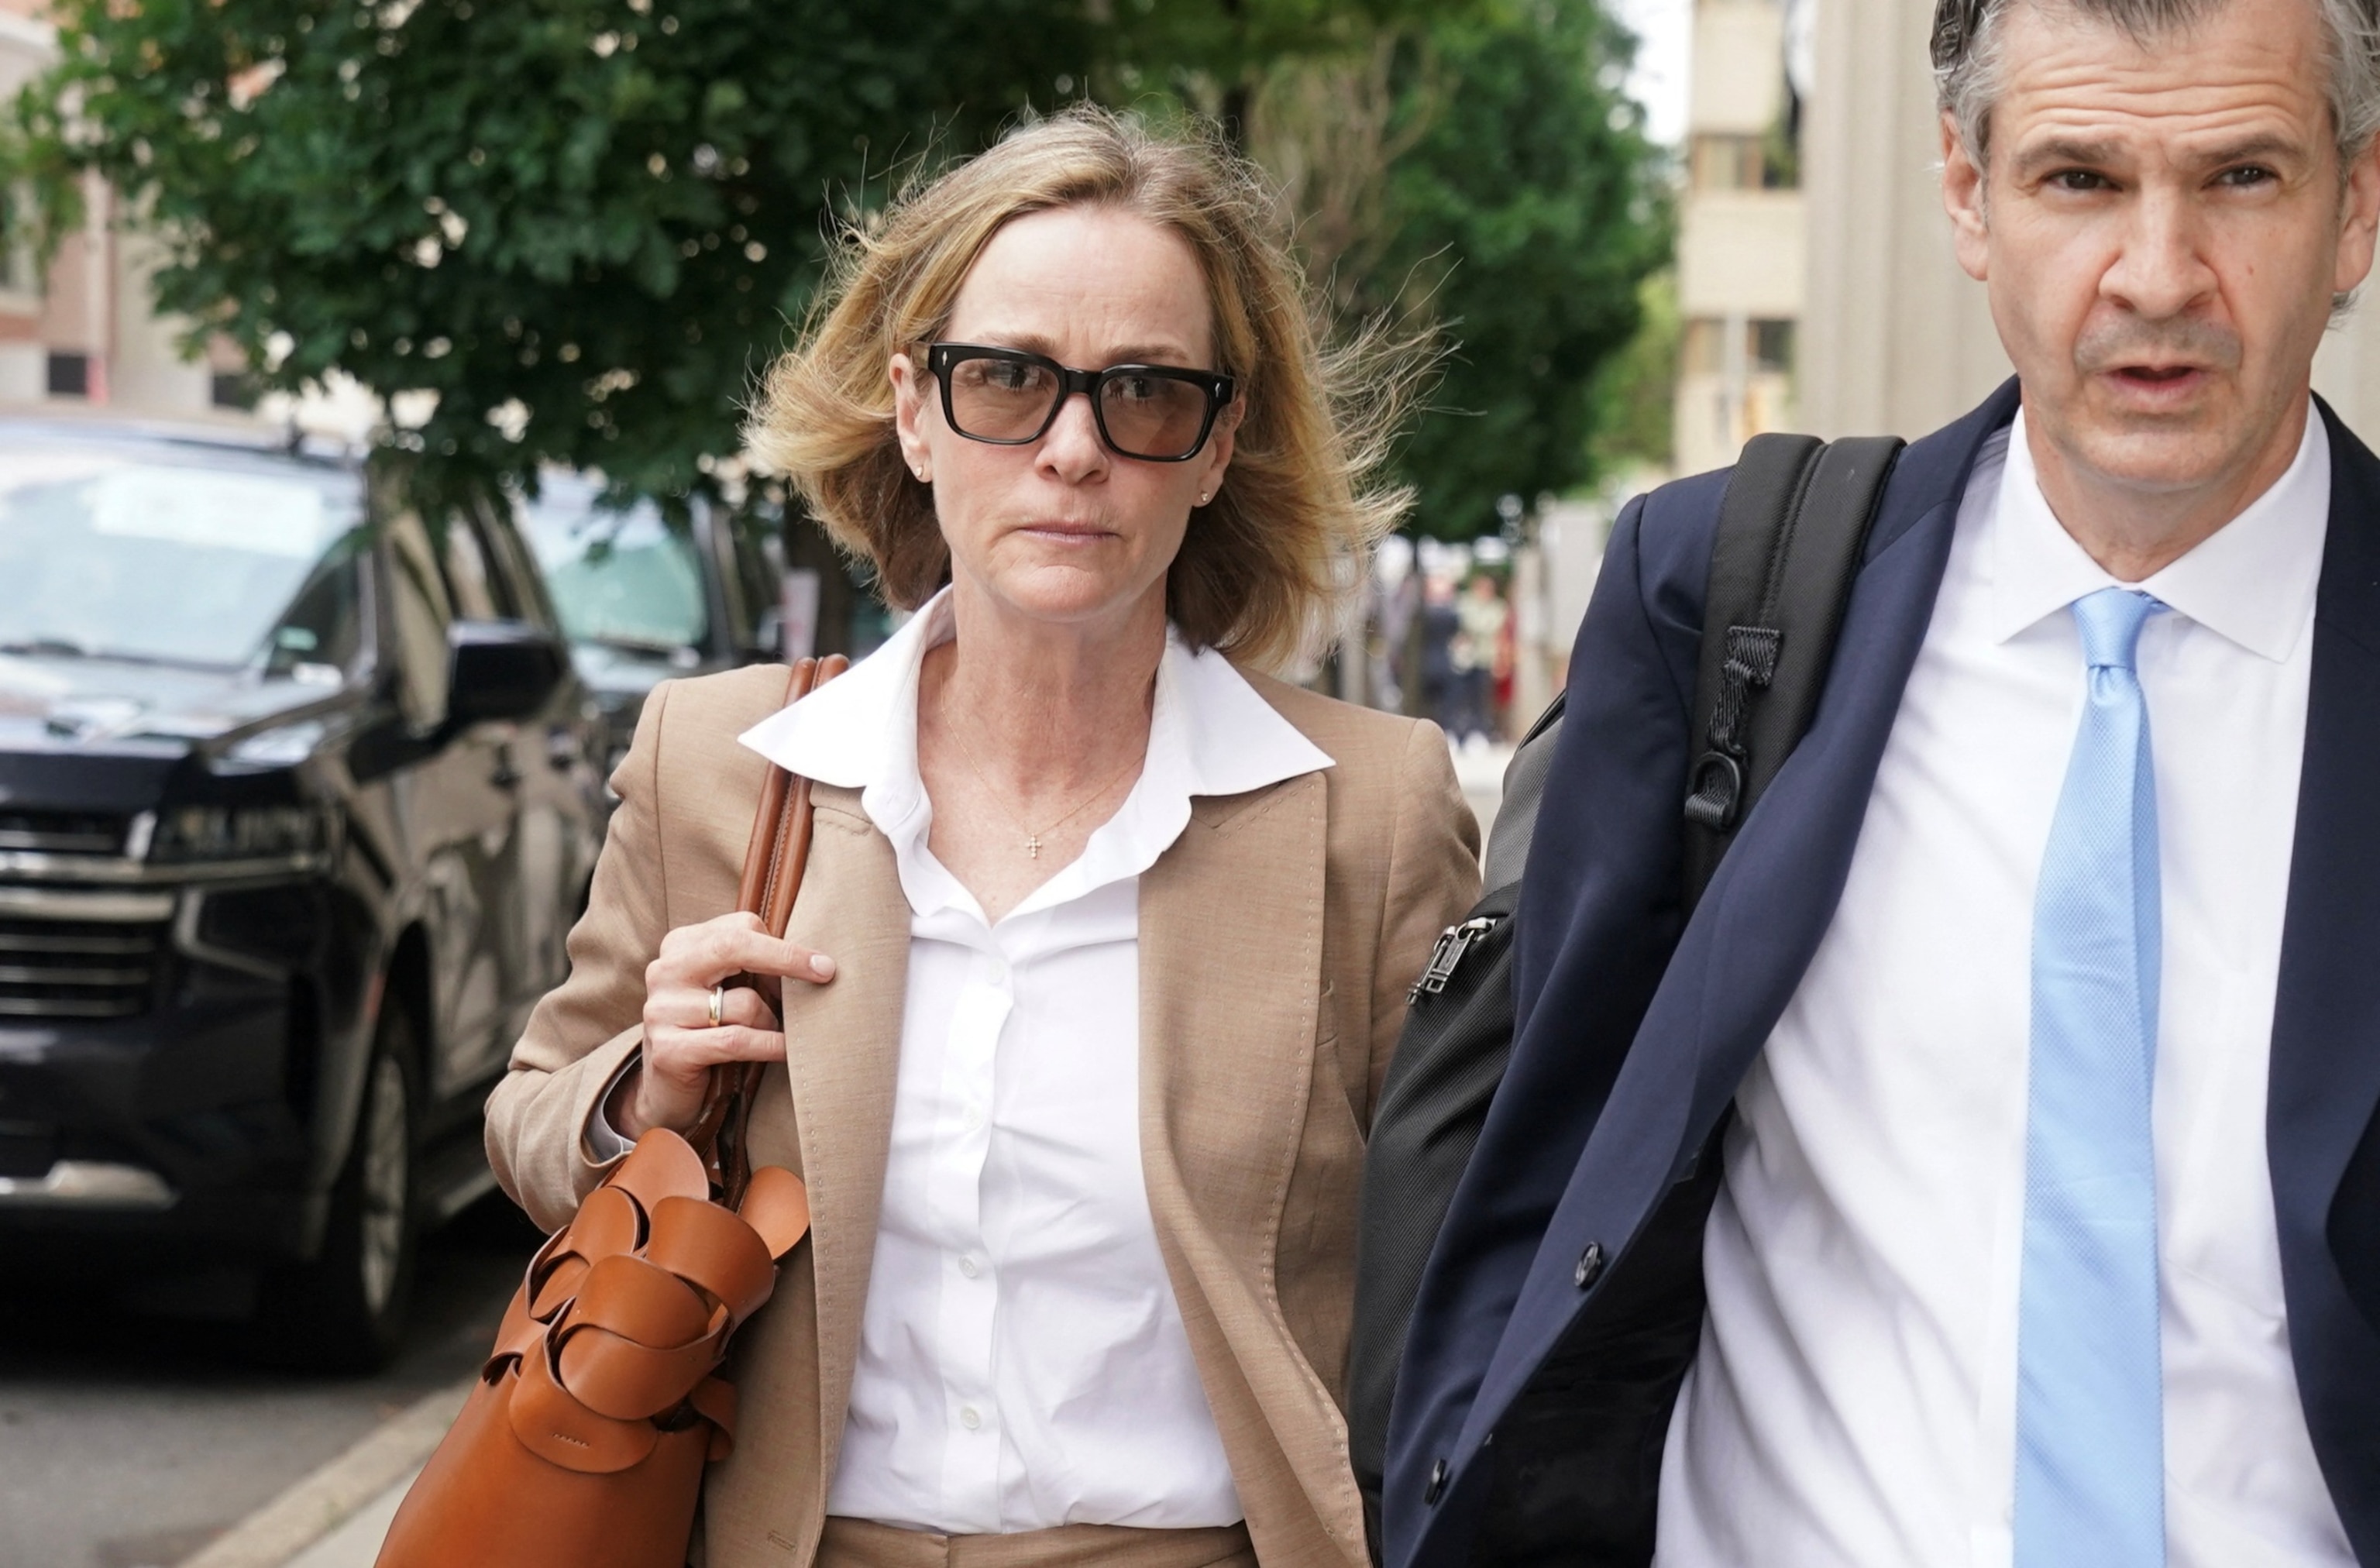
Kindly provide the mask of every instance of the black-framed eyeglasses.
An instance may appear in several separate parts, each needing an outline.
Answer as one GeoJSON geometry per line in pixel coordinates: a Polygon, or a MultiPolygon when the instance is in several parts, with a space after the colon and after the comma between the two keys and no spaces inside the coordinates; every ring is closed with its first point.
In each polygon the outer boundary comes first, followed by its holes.
{"type": "Polygon", "coordinates": [[[1028,445],[1049,431],[1069,396],[1087,395],[1103,444],[1120,456],[1146,461],[1180,462],[1194,458],[1207,443],[1220,412],[1234,396],[1234,378],[1221,373],[1171,366],[1123,364],[1095,371],[1070,369],[1043,355],[1017,349],[945,342],[928,346],[928,368],[940,384],[942,411],[953,432],[969,439],[992,444],[1028,445]]]}

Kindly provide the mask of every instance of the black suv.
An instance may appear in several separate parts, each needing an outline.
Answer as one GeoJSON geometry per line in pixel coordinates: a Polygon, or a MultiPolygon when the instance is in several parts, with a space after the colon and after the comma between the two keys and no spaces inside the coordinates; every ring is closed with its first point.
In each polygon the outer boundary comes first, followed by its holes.
{"type": "Polygon", "coordinates": [[[565,936],[585,897],[602,818],[596,714],[573,673],[539,573],[507,514],[410,505],[390,468],[129,425],[0,420],[0,1274],[12,1252],[255,1266],[268,1343],[320,1366],[370,1366],[394,1349],[419,1229],[455,1213],[492,1185],[481,1151],[480,1108],[531,1006],[565,973],[565,936]]]}
{"type": "Polygon", "coordinates": [[[780,658],[783,547],[771,524],[691,498],[689,526],[673,529],[649,499],[622,511],[602,506],[601,486],[584,476],[556,469],[541,476],[539,496],[523,506],[523,529],[542,569],[576,663],[604,717],[606,778],[628,749],[645,697],[659,681],[780,658]]]}

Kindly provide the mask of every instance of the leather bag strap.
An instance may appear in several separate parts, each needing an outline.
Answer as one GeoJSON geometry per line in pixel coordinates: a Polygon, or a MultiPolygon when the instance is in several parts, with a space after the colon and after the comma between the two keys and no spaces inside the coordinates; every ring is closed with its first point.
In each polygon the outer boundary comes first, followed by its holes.
{"type": "MultiPolygon", "coordinates": [[[[811,834],[810,782],[771,762],[763,782],[739,884],[737,909],[757,915],[771,936],[784,935],[805,869],[811,834]]],[[[704,1110],[686,1140],[702,1158],[723,1203],[738,1208],[752,1176],[746,1134],[764,1064],[748,1062],[714,1069],[704,1110]]],[[[844,655],[800,659],[790,668],[783,706],[790,706],[849,667],[844,655]]],[[[760,978],[747,974],[728,983],[770,991],[760,978]]]]}

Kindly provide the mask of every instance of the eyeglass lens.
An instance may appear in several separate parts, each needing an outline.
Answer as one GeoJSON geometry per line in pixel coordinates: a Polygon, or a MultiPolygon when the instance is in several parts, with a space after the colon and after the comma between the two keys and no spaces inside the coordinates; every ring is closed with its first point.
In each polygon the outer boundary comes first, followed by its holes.
{"type": "MultiPolygon", "coordinates": [[[[1032,440],[1050,421],[1062,393],[1057,378],[1046,365],[981,357],[960,361],[950,369],[950,408],[958,434],[1004,443],[1032,440]]],[[[1099,385],[1099,418],[1112,446],[1126,456],[1170,459],[1181,456],[1196,445],[1207,417],[1208,394],[1193,383],[1164,376],[1111,375],[1099,385]]]]}

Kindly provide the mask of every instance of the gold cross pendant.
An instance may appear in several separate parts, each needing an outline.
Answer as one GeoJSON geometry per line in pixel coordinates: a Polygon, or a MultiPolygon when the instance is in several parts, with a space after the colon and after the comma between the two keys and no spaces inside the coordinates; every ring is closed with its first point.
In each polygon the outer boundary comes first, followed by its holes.
{"type": "Polygon", "coordinates": [[[1037,834],[1028,836],[1026,845],[1030,857],[1038,858],[1038,853],[1042,842],[1037,834]]]}

